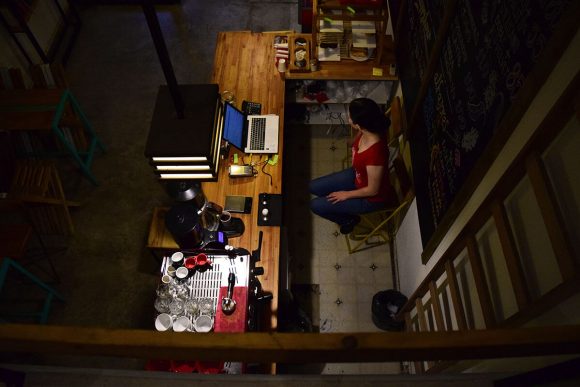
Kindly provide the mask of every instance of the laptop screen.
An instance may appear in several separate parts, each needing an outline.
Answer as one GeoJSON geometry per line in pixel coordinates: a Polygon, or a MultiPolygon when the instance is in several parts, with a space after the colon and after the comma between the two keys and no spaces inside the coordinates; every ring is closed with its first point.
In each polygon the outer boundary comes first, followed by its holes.
{"type": "Polygon", "coordinates": [[[243,143],[244,121],[245,118],[242,112],[241,112],[229,103],[225,103],[225,110],[224,129],[223,138],[231,144],[237,148],[243,151],[246,145],[243,143]]]}

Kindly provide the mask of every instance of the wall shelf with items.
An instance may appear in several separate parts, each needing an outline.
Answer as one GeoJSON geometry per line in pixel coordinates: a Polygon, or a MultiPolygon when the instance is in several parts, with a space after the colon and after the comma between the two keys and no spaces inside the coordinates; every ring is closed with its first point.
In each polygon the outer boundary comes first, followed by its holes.
{"type": "Polygon", "coordinates": [[[285,99],[288,103],[307,104],[347,104],[355,98],[364,97],[369,98],[381,105],[385,105],[391,100],[396,88],[395,82],[383,81],[354,80],[291,80],[286,82],[286,94],[285,99]]]}
{"type": "Polygon", "coordinates": [[[353,99],[363,97],[370,98],[386,110],[393,98],[398,85],[395,81],[341,80],[287,80],[285,89],[286,117],[295,122],[310,125],[330,125],[337,128],[348,125],[348,117],[347,113],[348,105],[353,99]]]}
{"type": "Polygon", "coordinates": [[[387,24],[389,16],[387,2],[380,0],[358,1],[326,0],[313,0],[312,32],[312,43],[313,47],[312,56],[318,60],[320,69],[314,76],[319,79],[396,79],[395,75],[390,66],[395,63],[392,37],[385,34],[387,24]]]}

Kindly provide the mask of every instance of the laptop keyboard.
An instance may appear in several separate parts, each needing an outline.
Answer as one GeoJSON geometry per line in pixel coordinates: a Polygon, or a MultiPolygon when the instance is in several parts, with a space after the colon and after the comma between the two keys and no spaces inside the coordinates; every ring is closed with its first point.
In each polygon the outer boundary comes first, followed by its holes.
{"type": "Polygon", "coordinates": [[[265,145],[265,138],[266,118],[252,118],[251,132],[250,149],[255,150],[263,150],[265,145]]]}

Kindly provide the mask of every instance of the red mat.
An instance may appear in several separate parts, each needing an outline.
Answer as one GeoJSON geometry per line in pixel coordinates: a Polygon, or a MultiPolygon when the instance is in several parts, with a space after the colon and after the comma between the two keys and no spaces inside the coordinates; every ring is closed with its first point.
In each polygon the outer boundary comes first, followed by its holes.
{"type": "Polygon", "coordinates": [[[214,331],[217,332],[243,332],[246,330],[247,312],[247,305],[248,287],[234,287],[233,298],[236,303],[235,311],[230,316],[223,314],[221,307],[221,301],[227,294],[227,287],[221,287],[219,294],[218,303],[216,311],[214,331]]]}

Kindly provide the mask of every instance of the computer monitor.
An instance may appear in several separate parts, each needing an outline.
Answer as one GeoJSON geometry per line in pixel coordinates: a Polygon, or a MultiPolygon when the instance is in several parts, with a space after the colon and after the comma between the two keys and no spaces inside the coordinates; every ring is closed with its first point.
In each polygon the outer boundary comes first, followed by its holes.
{"type": "Polygon", "coordinates": [[[225,140],[240,150],[243,151],[246,145],[244,142],[244,123],[245,118],[244,114],[229,103],[225,103],[224,128],[223,135],[223,139],[225,140]]]}

